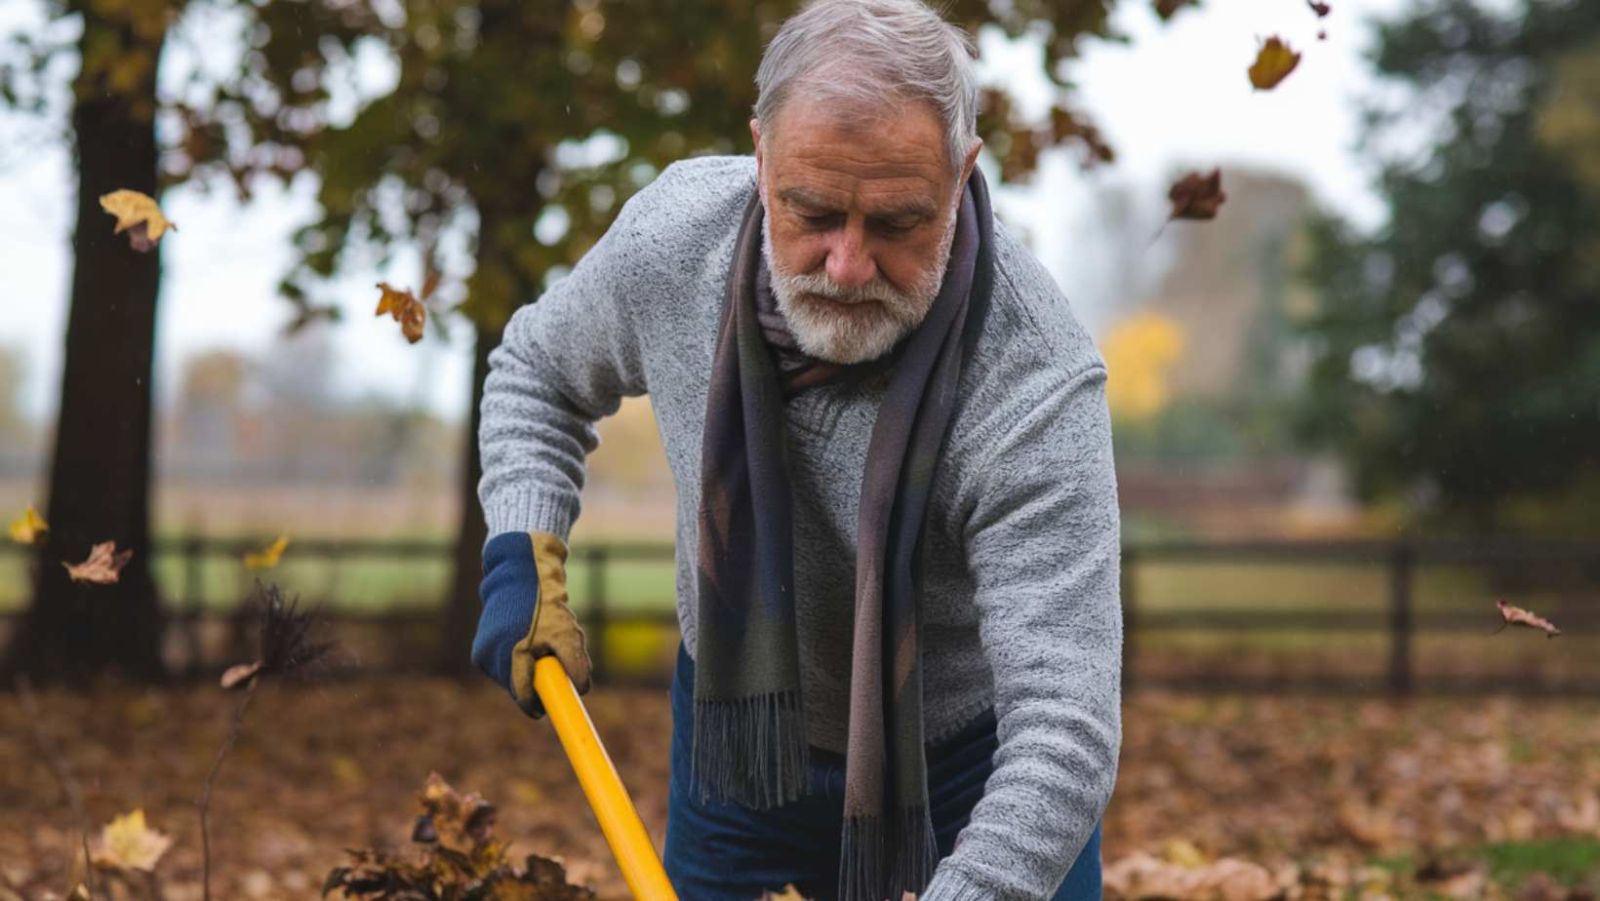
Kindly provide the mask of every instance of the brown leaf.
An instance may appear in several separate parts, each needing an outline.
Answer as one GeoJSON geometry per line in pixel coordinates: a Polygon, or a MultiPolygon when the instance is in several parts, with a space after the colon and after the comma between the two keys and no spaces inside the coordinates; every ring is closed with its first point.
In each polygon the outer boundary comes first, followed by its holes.
{"type": "Polygon", "coordinates": [[[99,200],[103,210],[117,217],[114,234],[128,233],[130,244],[135,251],[145,252],[152,250],[168,228],[176,230],[176,224],[167,220],[154,200],[141,192],[125,189],[121,189],[101,196],[99,200]]]}
{"type": "Polygon", "coordinates": [[[75,565],[62,562],[73,581],[83,581],[101,584],[117,583],[120,571],[133,556],[133,549],[129,548],[119,552],[115,550],[115,540],[94,545],[87,559],[83,562],[75,565]]]}
{"type": "Polygon", "coordinates": [[[445,848],[469,855],[475,847],[490,840],[495,814],[493,806],[477,793],[462,795],[457,792],[436,772],[430,772],[419,799],[425,811],[424,815],[432,831],[428,841],[436,841],[445,848]]]}
{"type": "Polygon", "coordinates": [[[1284,79],[1296,66],[1300,58],[1300,54],[1291,50],[1288,45],[1276,36],[1271,36],[1259,47],[1256,61],[1248,68],[1248,75],[1253,86],[1260,90],[1271,89],[1284,79]]]}
{"type": "Polygon", "coordinates": [[[255,677],[262,667],[260,660],[249,663],[237,664],[225,671],[220,681],[221,687],[227,691],[243,685],[255,677]]]}
{"type": "Polygon", "coordinates": [[[1502,628],[1506,625],[1523,625],[1543,631],[1550,637],[1560,634],[1560,630],[1548,620],[1525,609],[1509,604],[1504,599],[1498,599],[1496,605],[1504,621],[1502,628]]]}
{"type": "Polygon", "coordinates": [[[1220,168],[1216,167],[1208,174],[1203,175],[1197,171],[1187,173],[1169,188],[1168,197],[1173,206],[1169,218],[1202,220],[1213,218],[1226,196],[1220,185],[1220,168]]]}
{"type": "Polygon", "coordinates": [[[381,282],[376,285],[382,292],[375,315],[390,314],[394,320],[401,323],[403,334],[410,343],[416,343],[423,337],[426,315],[426,308],[409,290],[402,291],[391,286],[385,282],[381,282]]]}
{"type": "Polygon", "coordinates": [[[1192,866],[1169,862],[1148,854],[1136,852],[1109,865],[1104,871],[1104,886],[1119,898],[1147,898],[1224,899],[1228,901],[1263,901],[1280,896],[1280,889],[1271,873],[1259,865],[1235,858],[1223,858],[1208,864],[1192,866]]]}
{"type": "Polygon", "coordinates": [[[1319,0],[1308,0],[1308,4],[1319,18],[1324,17],[1331,11],[1331,6],[1324,2],[1319,2],[1319,0]]]}

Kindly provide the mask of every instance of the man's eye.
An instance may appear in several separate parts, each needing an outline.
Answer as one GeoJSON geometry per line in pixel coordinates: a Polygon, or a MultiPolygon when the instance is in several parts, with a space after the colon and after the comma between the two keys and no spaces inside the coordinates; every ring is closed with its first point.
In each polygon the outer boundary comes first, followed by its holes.
{"type": "Polygon", "coordinates": [[[802,215],[801,218],[808,226],[815,228],[826,228],[831,226],[836,220],[836,215],[832,214],[822,214],[818,215],[802,215]]]}

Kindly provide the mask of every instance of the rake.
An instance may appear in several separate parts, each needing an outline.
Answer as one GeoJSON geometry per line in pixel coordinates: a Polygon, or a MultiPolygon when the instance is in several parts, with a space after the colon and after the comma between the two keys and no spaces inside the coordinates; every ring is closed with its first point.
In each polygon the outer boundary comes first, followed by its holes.
{"type": "Polygon", "coordinates": [[[567,673],[555,657],[545,656],[536,660],[534,685],[633,897],[642,901],[676,901],[676,896],[648,834],[567,673]]]}

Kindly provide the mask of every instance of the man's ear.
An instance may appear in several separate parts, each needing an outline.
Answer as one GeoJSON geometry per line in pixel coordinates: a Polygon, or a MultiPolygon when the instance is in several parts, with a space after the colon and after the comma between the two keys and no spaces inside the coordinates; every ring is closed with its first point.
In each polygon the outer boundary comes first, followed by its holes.
{"type": "Polygon", "coordinates": [[[961,176],[958,182],[958,190],[966,184],[976,163],[979,154],[983,146],[983,142],[981,138],[976,138],[965,159],[961,176]]]}
{"type": "Polygon", "coordinates": [[[758,183],[761,175],[763,150],[761,140],[761,133],[759,119],[752,117],[749,122],[754,149],[754,153],[757,165],[757,175],[758,183]]]}

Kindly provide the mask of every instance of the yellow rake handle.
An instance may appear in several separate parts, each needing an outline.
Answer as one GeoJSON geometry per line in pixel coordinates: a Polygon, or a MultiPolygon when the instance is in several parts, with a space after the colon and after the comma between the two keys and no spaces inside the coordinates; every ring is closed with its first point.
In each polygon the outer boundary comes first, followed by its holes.
{"type": "Polygon", "coordinates": [[[555,656],[538,658],[535,665],[535,688],[551,721],[630,890],[635,898],[644,901],[676,901],[677,897],[667,878],[650,838],[569,677],[555,656]]]}

